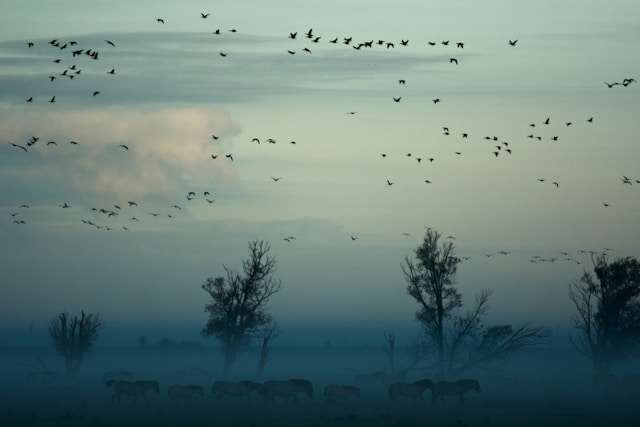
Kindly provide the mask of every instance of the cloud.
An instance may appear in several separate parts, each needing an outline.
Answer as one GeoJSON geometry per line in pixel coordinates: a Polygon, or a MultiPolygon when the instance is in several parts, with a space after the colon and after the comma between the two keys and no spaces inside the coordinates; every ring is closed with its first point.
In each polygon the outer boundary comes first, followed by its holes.
{"type": "Polygon", "coordinates": [[[181,108],[135,111],[125,108],[100,111],[26,112],[4,115],[0,123],[0,132],[12,141],[23,143],[34,134],[42,139],[28,153],[16,152],[14,158],[20,156],[20,169],[10,169],[13,177],[40,175],[59,176],[63,172],[73,189],[82,192],[117,195],[121,197],[139,198],[149,195],[175,192],[187,182],[197,182],[213,175],[220,180],[234,179],[232,170],[226,167],[224,162],[212,162],[209,155],[219,150],[220,143],[212,144],[211,134],[216,133],[228,148],[241,129],[225,111],[200,108],[181,108]],[[60,144],[55,148],[44,145],[51,140],[60,144]],[[80,145],[70,146],[69,140],[79,141],[80,145]],[[121,144],[129,146],[128,152],[121,148],[121,144]]]}

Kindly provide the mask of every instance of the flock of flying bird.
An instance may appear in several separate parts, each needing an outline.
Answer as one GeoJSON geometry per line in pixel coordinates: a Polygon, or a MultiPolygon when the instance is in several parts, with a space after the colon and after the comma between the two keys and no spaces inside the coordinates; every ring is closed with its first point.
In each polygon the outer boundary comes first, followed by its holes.
{"type": "MultiPolygon", "coordinates": [[[[289,32],[288,39],[293,40],[306,39],[310,44],[300,49],[307,54],[313,53],[310,47],[324,40],[331,45],[342,45],[357,51],[376,48],[391,49],[409,46],[410,39],[401,39],[397,41],[374,39],[356,42],[352,36],[326,38],[310,29],[299,36],[298,32],[289,32]]],[[[95,217],[91,219],[83,218],[82,223],[95,229],[110,231],[114,229],[113,225],[98,224],[98,218],[106,220],[126,215],[130,223],[119,226],[127,232],[131,223],[141,223],[141,213],[138,202],[129,201],[123,206],[116,204],[107,208],[92,207],[90,211],[95,217]]],[[[100,60],[100,52],[97,47],[79,48],[77,41],[54,39],[47,44],[58,53],[52,62],[58,66],[64,63],[60,53],[69,52],[74,63],[82,57],[92,61],[100,60]]],[[[477,140],[486,142],[490,147],[488,155],[497,158],[512,155],[514,151],[512,143],[494,135],[487,135],[477,140]]],[[[544,121],[529,124],[530,132],[527,137],[531,141],[559,143],[559,135],[544,136],[532,129],[546,128],[551,129],[552,123],[551,117],[547,117],[544,121]]],[[[83,69],[75,63],[47,76],[52,85],[56,80],[65,79],[73,80],[81,78],[83,69]]],[[[27,153],[34,149],[41,140],[39,136],[31,136],[24,145],[8,141],[10,147],[27,153]]],[[[459,41],[443,40],[439,42],[431,41],[426,42],[427,47],[452,47],[457,50],[465,49],[465,42],[459,41]]],[[[170,207],[170,213],[162,213],[155,211],[147,211],[146,215],[156,218],[161,217],[172,219],[184,208],[175,202],[170,207]]],[[[532,257],[529,261],[535,263],[562,260],[581,263],[566,252],[562,252],[559,257],[546,258],[539,256],[532,257]]],[[[458,135],[461,142],[470,142],[472,139],[470,131],[453,131],[449,126],[442,126],[442,132],[444,136],[458,135]]],[[[29,208],[29,204],[23,204],[9,214],[15,225],[27,225],[22,212],[29,208]]],[[[435,158],[428,155],[418,155],[410,152],[403,154],[405,158],[414,160],[419,164],[436,162],[435,158]]],[[[616,87],[628,87],[637,81],[633,78],[624,78],[621,82],[605,83],[609,89],[616,87]]],[[[276,139],[253,137],[250,142],[258,144],[277,144],[276,139]]],[[[621,176],[622,183],[626,185],[640,184],[640,179],[621,176]]],[[[213,204],[215,200],[209,190],[202,193],[202,200],[209,204],[213,204]]],[[[506,250],[485,254],[486,258],[510,255],[506,250]]],[[[536,180],[541,183],[549,182],[557,188],[561,187],[558,181],[540,177],[536,180]]],[[[189,191],[186,196],[187,203],[197,199],[199,195],[194,191],[189,191]]],[[[103,74],[113,77],[117,75],[115,67],[106,67],[103,74]]],[[[54,148],[59,145],[57,141],[50,140],[41,144],[48,148],[54,148]]],[[[459,57],[449,56],[448,63],[456,66],[460,64],[459,57]]],[[[104,40],[104,47],[112,49],[117,47],[113,40],[104,40]]],[[[516,48],[519,40],[508,40],[508,47],[516,48]]],[[[233,163],[234,159],[233,153],[225,153],[223,157],[233,163]]],[[[283,240],[289,244],[296,240],[296,236],[287,236],[283,240]]],[[[395,95],[391,98],[394,103],[400,103],[404,97],[395,95]]],[[[71,209],[72,205],[67,202],[58,205],[62,209],[71,209]]],[[[398,85],[404,88],[407,84],[407,79],[398,79],[398,85]]],[[[131,149],[127,144],[121,144],[117,147],[126,152],[131,149]]],[[[396,183],[391,178],[386,178],[386,184],[389,188],[396,183]]],[[[163,25],[167,23],[166,18],[157,18],[156,23],[163,25]]],[[[200,19],[209,19],[210,13],[201,12],[200,19]]],[[[295,55],[299,50],[287,48],[288,55],[295,55]]],[[[589,125],[594,124],[594,117],[589,117],[584,122],[589,125]]],[[[101,94],[101,90],[93,90],[90,96],[95,97],[101,94]]],[[[439,97],[431,99],[434,106],[443,100],[439,97]]],[[[561,124],[566,128],[574,126],[573,122],[569,121],[561,124]]],[[[77,140],[69,140],[68,145],[75,146],[80,144],[77,140]]],[[[34,96],[29,96],[25,101],[30,104],[35,102],[34,96]]],[[[219,136],[212,133],[211,137],[214,142],[220,140],[219,136]]],[[[382,160],[389,157],[389,153],[379,153],[382,160]]],[[[56,103],[56,95],[47,100],[51,104],[56,103]]],[[[29,49],[35,46],[35,42],[30,41],[26,43],[29,49]]],[[[272,177],[272,182],[279,182],[283,177],[272,177]]],[[[346,115],[355,116],[358,111],[348,111],[346,115]]],[[[349,235],[352,242],[360,238],[355,235],[349,235]]],[[[227,57],[229,52],[219,52],[220,57],[227,57]]],[[[212,34],[221,35],[222,31],[218,28],[212,34]]],[[[220,155],[210,154],[211,159],[216,160],[220,155]]],[[[462,156],[462,151],[454,151],[455,156],[462,156]]],[[[610,203],[602,201],[602,206],[609,207],[610,203]]],[[[424,179],[425,184],[433,183],[430,179],[424,179]]],[[[469,261],[471,257],[462,257],[462,261],[469,261]]],[[[236,33],[237,29],[229,29],[229,33],[236,33]]],[[[298,142],[291,140],[288,144],[295,145],[298,142]]],[[[409,238],[409,233],[402,233],[409,238]]]]}

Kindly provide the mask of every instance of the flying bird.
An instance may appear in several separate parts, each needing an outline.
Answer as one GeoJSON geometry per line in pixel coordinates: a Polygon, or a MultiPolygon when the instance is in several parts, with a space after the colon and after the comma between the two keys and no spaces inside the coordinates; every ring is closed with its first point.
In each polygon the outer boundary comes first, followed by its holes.
{"type": "Polygon", "coordinates": [[[165,24],[165,20],[161,18],[157,18],[156,21],[157,22],[163,24],[165,24]]]}
{"type": "Polygon", "coordinates": [[[113,42],[109,40],[105,40],[105,42],[113,47],[117,47],[116,46],[113,42]]]}
{"type": "Polygon", "coordinates": [[[119,147],[126,151],[130,150],[129,149],[129,147],[128,146],[124,144],[120,144],[119,147]]]}
{"type": "Polygon", "coordinates": [[[513,47],[516,47],[516,45],[518,42],[518,40],[509,40],[509,45],[513,47]]]}
{"type": "Polygon", "coordinates": [[[232,155],[233,154],[227,154],[224,156],[232,161],[234,161],[234,159],[232,155]]]}
{"type": "Polygon", "coordinates": [[[202,19],[205,19],[209,17],[210,15],[210,13],[200,13],[202,19]]]}
{"type": "Polygon", "coordinates": [[[10,142],[8,144],[15,148],[18,148],[26,152],[28,151],[27,148],[21,145],[10,142]]]}

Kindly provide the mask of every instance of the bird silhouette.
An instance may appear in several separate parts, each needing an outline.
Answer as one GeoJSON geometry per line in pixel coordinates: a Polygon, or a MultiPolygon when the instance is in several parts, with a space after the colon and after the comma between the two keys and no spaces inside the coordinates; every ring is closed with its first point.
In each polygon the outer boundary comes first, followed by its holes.
{"type": "Polygon", "coordinates": [[[338,42],[338,38],[335,38],[329,41],[329,42],[333,44],[337,44],[338,42]]]}
{"type": "Polygon", "coordinates": [[[76,141],[71,140],[70,142],[69,140],[69,144],[72,145],[78,145],[80,144],[76,141]]]}
{"type": "Polygon", "coordinates": [[[454,63],[454,64],[458,65],[458,60],[455,58],[450,58],[449,61],[449,63],[454,63]]]}
{"type": "Polygon", "coordinates": [[[442,41],[441,44],[444,46],[448,46],[450,42],[449,40],[444,40],[446,41],[442,41]]]}
{"type": "Polygon", "coordinates": [[[211,158],[215,160],[216,159],[218,158],[218,155],[211,154],[211,158]]]}
{"type": "Polygon", "coordinates": [[[605,82],[604,81],[605,85],[607,85],[609,89],[614,88],[612,87],[617,86],[621,84],[618,82],[611,83],[605,82]]]}
{"type": "Polygon", "coordinates": [[[464,43],[462,42],[457,42],[456,44],[457,48],[464,48],[464,43]]]}
{"type": "Polygon", "coordinates": [[[287,50],[287,51],[290,55],[294,55],[296,52],[291,50],[287,50]]]}
{"type": "Polygon", "coordinates": [[[398,81],[400,85],[406,85],[406,80],[402,79],[401,79],[398,81]]]}
{"type": "Polygon", "coordinates": [[[13,147],[16,148],[18,148],[26,152],[28,151],[27,148],[21,145],[10,142],[8,144],[13,147]]]}
{"type": "Polygon", "coordinates": [[[109,40],[105,40],[105,42],[113,47],[116,47],[116,45],[114,44],[115,43],[109,40]]]}
{"type": "Polygon", "coordinates": [[[49,101],[49,103],[55,103],[56,101],[56,96],[53,96],[49,101]]]}
{"type": "Polygon", "coordinates": [[[127,202],[129,207],[137,207],[138,205],[137,203],[132,201],[129,201],[127,202]]]}
{"type": "Polygon", "coordinates": [[[435,104],[437,104],[441,102],[440,98],[436,98],[431,101],[435,104]]]}
{"type": "Polygon", "coordinates": [[[210,13],[200,13],[202,19],[205,19],[209,17],[210,15],[210,13]]]}
{"type": "Polygon", "coordinates": [[[409,40],[401,40],[401,42],[400,42],[402,46],[408,46],[409,42],[409,40]]]}
{"type": "Polygon", "coordinates": [[[165,24],[165,20],[161,18],[157,18],[156,21],[157,22],[163,24],[165,24]]]}
{"type": "Polygon", "coordinates": [[[399,103],[401,101],[402,97],[393,97],[393,100],[397,103],[399,103]]]}
{"type": "Polygon", "coordinates": [[[296,39],[298,33],[296,32],[291,32],[293,33],[289,33],[289,38],[292,39],[296,39]]]}
{"type": "Polygon", "coordinates": [[[394,182],[392,182],[388,179],[387,178],[386,182],[388,186],[390,186],[394,185],[394,182]]]}
{"type": "Polygon", "coordinates": [[[213,140],[218,140],[219,138],[217,135],[213,134],[211,136],[213,140]]]}
{"type": "Polygon", "coordinates": [[[271,177],[271,179],[275,182],[277,182],[281,180],[283,178],[281,177],[271,177]]]}
{"type": "Polygon", "coordinates": [[[233,154],[227,154],[224,156],[232,161],[234,161],[234,159],[232,155],[233,154]]]}
{"type": "Polygon", "coordinates": [[[33,101],[33,97],[30,97],[26,99],[27,104],[28,103],[32,103],[33,101]]]}
{"type": "Polygon", "coordinates": [[[115,69],[112,69],[106,73],[113,75],[115,74],[115,69]]]}
{"type": "Polygon", "coordinates": [[[64,204],[60,205],[59,206],[64,209],[67,209],[71,207],[71,205],[66,202],[64,204]]]}
{"type": "Polygon", "coordinates": [[[221,52],[218,54],[222,57],[227,57],[228,54],[223,52],[221,52]]]}
{"type": "Polygon", "coordinates": [[[94,97],[100,94],[102,92],[98,91],[94,91],[92,95],[94,97]]]}
{"type": "Polygon", "coordinates": [[[129,147],[128,146],[124,144],[120,144],[119,147],[123,149],[124,151],[128,151],[129,149],[129,147]]]}
{"type": "Polygon", "coordinates": [[[358,239],[358,237],[353,235],[350,235],[350,239],[353,241],[359,240],[358,239]]]}
{"type": "Polygon", "coordinates": [[[516,45],[518,42],[518,40],[509,40],[509,45],[513,47],[516,47],[516,45]]]}

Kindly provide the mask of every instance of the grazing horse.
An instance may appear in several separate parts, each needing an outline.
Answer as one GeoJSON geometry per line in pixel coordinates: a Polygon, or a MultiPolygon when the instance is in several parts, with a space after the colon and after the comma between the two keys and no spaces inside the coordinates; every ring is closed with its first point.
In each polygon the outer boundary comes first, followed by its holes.
{"type": "Polygon", "coordinates": [[[112,401],[120,402],[122,397],[128,397],[135,403],[140,397],[147,402],[147,391],[154,391],[159,394],[159,385],[157,381],[143,381],[109,380],[106,387],[113,388],[114,392],[112,396],[112,401]]]}
{"type": "Polygon", "coordinates": [[[432,399],[435,404],[438,399],[443,401],[445,396],[458,396],[460,403],[464,403],[464,394],[470,390],[473,390],[479,393],[481,392],[479,381],[472,379],[462,379],[454,382],[444,381],[440,381],[433,384],[432,391],[432,399]]]}
{"type": "Polygon", "coordinates": [[[168,395],[171,400],[177,401],[181,401],[185,403],[189,403],[192,402],[193,398],[196,397],[204,398],[204,389],[202,386],[192,385],[173,385],[168,388],[168,395]]]}
{"type": "Polygon", "coordinates": [[[237,382],[225,381],[216,381],[212,386],[211,392],[216,399],[220,400],[226,397],[241,397],[249,400],[254,392],[260,388],[261,384],[250,381],[241,381],[237,382]]]}
{"type": "Polygon", "coordinates": [[[344,386],[332,384],[328,385],[324,388],[324,397],[328,403],[333,403],[348,402],[360,399],[360,388],[355,386],[345,385],[344,386]]]}
{"type": "Polygon", "coordinates": [[[388,391],[389,396],[392,401],[396,401],[403,397],[410,399],[414,401],[423,399],[423,394],[427,388],[433,390],[433,382],[428,379],[424,379],[410,383],[397,382],[390,385],[388,391]]]}
{"type": "Polygon", "coordinates": [[[291,379],[286,381],[268,381],[264,383],[260,389],[260,393],[266,402],[275,402],[279,399],[290,402],[297,402],[300,395],[306,396],[311,400],[313,397],[313,387],[310,381],[302,379],[291,379]]]}

